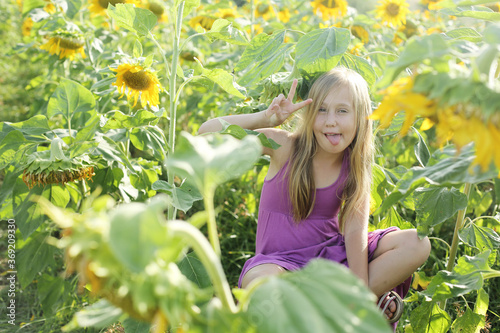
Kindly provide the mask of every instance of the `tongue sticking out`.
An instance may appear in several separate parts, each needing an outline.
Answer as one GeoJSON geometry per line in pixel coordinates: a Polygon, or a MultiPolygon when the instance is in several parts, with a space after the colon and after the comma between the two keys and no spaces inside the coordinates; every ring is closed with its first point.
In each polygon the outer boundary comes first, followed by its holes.
{"type": "Polygon", "coordinates": [[[341,136],[340,134],[336,134],[334,135],[326,135],[326,137],[330,142],[333,145],[338,145],[340,141],[341,136]]]}

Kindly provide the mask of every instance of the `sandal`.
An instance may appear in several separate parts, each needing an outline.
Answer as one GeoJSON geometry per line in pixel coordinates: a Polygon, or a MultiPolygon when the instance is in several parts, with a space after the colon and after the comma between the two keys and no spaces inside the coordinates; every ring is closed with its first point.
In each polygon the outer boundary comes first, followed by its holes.
{"type": "Polygon", "coordinates": [[[392,318],[387,318],[387,319],[390,325],[396,322],[400,319],[403,312],[404,304],[401,298],[396,292],[392,291],[386,293],[381,296],[377,305],[381,310],[384,315],[386,310],[393,301],[394,301],[396,305],[396,309],[394,313],[393,314],[392,318]]]}

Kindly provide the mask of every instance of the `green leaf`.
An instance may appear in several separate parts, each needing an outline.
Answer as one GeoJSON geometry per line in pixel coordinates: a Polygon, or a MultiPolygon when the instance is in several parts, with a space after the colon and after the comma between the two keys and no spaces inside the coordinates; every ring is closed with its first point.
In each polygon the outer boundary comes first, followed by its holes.
{"type": "Polygon", "coordinates": [[[63,327],[63,331],[68,331],[83,327],[106,328],[119,320],[123,316],[123,311],[110,303],[106,300],[102,299],[95,303],[84,308],[75,314],[70,323],[63,327]]]}
{"type": "Polygon", "coordinates": [[[167,160],[167,167],[171,168],[182,177],[187,177],[187,180],[197,186],[202,194],[209,194],[213,192],[217,186],[229,180],[240,176],[250,168],[259,158],[262,152],[261,144],[255,136],[247,136],[241,141],[226,135],[219,135],[193,136],[183,131],[178,141],[178,146],[172,157],[167,160]]]}
{"type": "Polygon", "coordinates": [[[282,146],[273,140],[268,138],[262,133],[255,131],[244,129],[237,125],[232,125],[223,119],[219,119],[223,127],[219,133],[224,134],[229,134],[238,139],[242,139],[248,135],[255,135],[260,141],[263,146],[268,148],[277,149],[282,146]]]}
{"type": "Polygon", "coordinates": [[[194,8],[195,9],[198,8],[200,5],[200,0],[175,0],[175,6],[174,4],[175,11],[177,14],[177,9],[181,2],[184,2],[183,17],[183,18],[190,14],[194,8]]]}
{"type": "Polygon", "coordinates": [[[112,213],[109,233],[109,245],[115,257],[130,271],[136,273],[143,271],[148,264],[155,259],[155,254],[158,249],[168,243],[167,239],[165,226],[161,224],[158,212],[141,203],[131,203],[117,207],[112,213]]]}
{"type": "MultiPolygon", "coordinates": [[[[482,288],[478,290],[478,293],[474,307],[474,313],[482,316],[486,316],[488,310],[489,304],[489,296],[487,292],[482,288]]],[[[485,327],[484,323],[480,323],[475,329],[475,330],[470,332],[480,333],[481,329],[485,327]]]]}
{"type": "Polygon", "coordinates": [[[432,188],[417,188],[414,193],[415,195],[418,230],[419,235],[428,235],[432,229],[432,227],[441,223],[454,216],[458,210],[467,208],[467,196],[456,188],[430,187],[432,188]]]}
{"type": "Polygon", "coordinates": [[[155,14],[146,9],[136,7],[132,4],[125,4],[117,3],[115,7],[109,3],[107,11],[110,17],[113,18],[115,23],[119,26],[133,32],[143,36],[148,34],[155,26],[157,22],[157,18],[155,14]]]}
{"type": "Polygon", "coordinates": [[[244,93],[246,92],[245,88],[238,85],[234,80],[233,75],[229,73],[222,69],[217,68],[212,70],[207,69],[202,67],[202,76],[212,81],[217,84],[225,91],[237,97],[244,99],[245,97],[244,93]]]}
{"type": "Polygon", "coordinates": [[[412,127],[412,128],[416,133],[418,137],[419,141],[418,142],[414,147],[414,151],[417,159],[422,167],[424,167],[427,165],[430,158],[430,152],[424,139],[417,129],[416,129],[412,127]]]}
{"type": "Polygon", "coordinates": [[[297,43],[296,50],[295,64],[300,70],[309,74],[322,73],[334,68],[341,59],[340,56],[346,52],[350,41],[350,33],[348,29],[331,27],[329,28],[314,30],[301,37],[297,43]]]}
{"type": "Polygon", "coordinates": [[[40,206],[33,200],[38,196],[42,196],[50,200],[50,185],[44,187],[36,186],[31,189],[25,198],[22,191],[23,199],[20,203],[16,201],[17,192],[14,188],[14,212],[17,225],[22,235],[25,240],[41,225],[44,220],[44,216],[42,214],[40,206]]]}
{"type": "Polygon", "coordinates": [[[83,125],[88,119],[92,117],[95,112],[95,100],[93,94],[87,89],[77,82],[63,78],[58,86],[50,98],[47,109],[47,116],[51,118],[59,114],[63,115],[67,122],[71,123],[73,129],[76,128],[73,124],[72,117],[78,117],[78,122],[83,125]]]}
{"type": "Polygon", "coordinates": [[[204,266],[194,252],[192,252],[185,255],[182,259],[177,265],[182,273],[184,275],[190,280],[196,284],[200,288],[207,288],[212,286],[212,283],[208,274],[204,266]]]}
{"type": "Polygon", "coordinates": [[[129,317],[122,321],[121,322],[121,323],[126,333],[150,333],[151,324],[150,323],[137,320],[131,317],[129,317]]]}
{"type": "Polygon", "coordinates": [[[144,126],[146,127],[135,128],[131,130],[130,135],[130,139],[132,144],[138,149],[144,151],[150,152],[156,160],[161,162],[165,159],[166,155],[165,147],[167,147],[166,139],[163,132],[159,127],[155,126],[144,126]]]}
{"type": "Polygon", "coordinates": [[[43,115],[36,115],[26,120],[15,123],[3,122],[5,123],[0,123],[0,141],[4,139],[7,134],[14,130],[18,130],[23,134],[26,139],[31,140],[38,140],[46,141],[47,139],[40,135],[51,130],[48,123],[47,117],[43,115]]]}
{"type": "Polygon", "coordinates": [[[348,53],[344,53],[340,59],[339,65],[349,68],[359,73],[367,82],[370,88],[375,82],[377,78],[375,71],[368,61],[360,57],[348,53]]]}
{"type": "Polygon", "coordinates": [[[283,66],[285,58],[287,57],[292,44],[283,44],[285,36],[285,30],[275,31],[271,36],[263,33],[256,36],[251,40],[249,45],[247,46],[234,70],[238,72],[243,70],[244,74],[238,81],[239,84],[245,86],[251,85],[264,78],[278,71],[283,66]]]}
{"type": "Polygon", "coordinates": [[[134,43],[133,52],[133,54],[134,58],[138,58],[142,57],[143,51],[142,45],[140,41],[137,38],[134,43]]]}
{"type": "Polygon", "coordinates": [[[483,40],[483,36],[473,28],[458,28],[449,31],[445,33],[446,36],[452,39],[457,39],[466,40],[472,42],[480,42],[483,40]]]}
{"type": "Polygon", "coordinates": [[[230,21],[223,19],[217,19],[212,25],[210,31],[204,34],[213,42],[218,39],[225,41],[232,44],[239,45],[247,45],[249,42],[243,32],[234,27],[230,21]]]}
{"type": "Polygon", "coordinates": [[[149,124],[158,120],[159,118],[151,112],[146,110],[141,110],[133,115],[129,116],[120,111],[113,111],[113,112],[106,121],[105,125],[102,127],[104,131],[111,129],[116,129],[125,128],[129,129],[137,127],[149,125],[149,124]]]}
{"type": "Polygon", "coordinates": [[[175,208],[186,212],[191,208],[194,202],[198,201],[203,199],[203,198],[196,188],[184,183],[179,187],[174,187],[167,182],[162,180],[158,180],[152,184],[152,189],[161,192],[165,193],[169,195],[173,198],[172,204],[175,208]]]}
{"type": "Polygon", "coordinates": [[[434,302],[424,302],[415,309],[413,309],[410,315],[410,320],[411,326],[414,332],[442,333],[447,332],[451,324],[451,320],[448,314],[444,311],[434,302]]]}
{"type": "Polygon", "coordinates": [[[96,151],[103,156],[101,157],[110,164],[113,162],[117,162],[122,164],[128,168],[131,173],[136,173],[136,172],[127,155],[119,145],[109,137],[102,135],[98,135],[95,139],[99,144],[96,151]]]}
{"type": "Polygon", "coordinates": [[[500,24],[489,24],[485,29],[483,33],[484,33],[484,38],[487,43],[492,44],[496,44],[496,45],[500,44],[500,24]]]}
{"type": "Polygon", "coordinates": [[[56,276],[52,276],[48,274],[42,274],[38,279],[37,286],[38,298],[42,307],[43,311],[49,316],[54,315],[61,306],[65,299],[67,297],[71,294],[73,290],[73,286],[67,281],[60,277],[56,276]]]}
{"type": "Polygon", "coordinates": [[[485,7],[469,7],[470,9],[466,9],[467,7],[458,7],[456,8],[449,8],[441,10],[440,12],[451,16],[463,17],[467,17],[479,19],[489,21],[496,22],[500,21],[500,13],[494,12],[489,9],[485,7]]]}
{"type": "Polygon", "coordinates": [[[305,268],[295,272],[286,273],[279,276],[270,276],[253,290],[249,296],[248,310],[246,314],[250,323],[254,324],[259,333],[347,332],[357,332],[361,333],[390,332],[389,326],[376,305],[375,297],[369,289],[345,267],[337,263],[321,259],[314,259],[305,268]]]}
{"type": "Polygon", "coordinates": [[[413,37],[409,40],[399,58],[394,62],[389,64],[386,68],[384,75],[377,85],[379,87],[384,87],[390,84],[402,70],[411,65],[422,61],[426,59],[434,59],[449,55],[450,54],[450,50],[444,37],[439,34],[433,34],[421,37],[413,37]]]}
{"type": "Polygon", "coordinates": [[[22,161],[24,148],[29,148],[27,147],[33,146],[33,142],[27,141],[22,133],[18,129],[10,132],[1,140],[0,145],[0,169],[4,169],[10,164],[18,165],[22,161]]]}
{"type": "Polygon", "coordinates": [[[486,250],[492,250],[500,248],[500,238],[498,234],[493,230],[489,228],[479,226],[474,223],[470,223],[467,227],[462,228],[459,232],[459,238],[465,243],[473,247],[478,249],[482,252],[486,250]]]}
{"type": "Polygon", "coordinates": [[[485,322],[485,316],[474,313],[468,306],[464,313],[455,320],[452,325],[451,328],[452,333],[470,333],[475,332],[478,326],[484,326],[485,322]]]}
{"type": "MultiPolygon", "coordinates": [[[[18,277],[21,288],[25,289],[30,284],[37,274],[42,273],[46,266],[55,264],[54,260],[54,256],[56,252],[56,248],[54,246],[47,244],[46,240],[50,236],[46,233],[36,233],[31,237],[17,253],[16,258],[16,266],[18,270],[17,278],[18,277]]],[[[19,220],[16,219],[17,224],[19,220]]]]}

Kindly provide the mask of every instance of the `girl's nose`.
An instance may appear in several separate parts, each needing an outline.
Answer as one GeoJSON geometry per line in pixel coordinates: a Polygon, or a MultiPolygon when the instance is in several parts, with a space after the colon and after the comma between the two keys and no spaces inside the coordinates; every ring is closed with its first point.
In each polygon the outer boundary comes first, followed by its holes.
{"type": "Polygon", "coordinates": [[[336,117],[334,112],[328,112],[325,124],[328,126],[336,126],[337,122],[336,117]]]}

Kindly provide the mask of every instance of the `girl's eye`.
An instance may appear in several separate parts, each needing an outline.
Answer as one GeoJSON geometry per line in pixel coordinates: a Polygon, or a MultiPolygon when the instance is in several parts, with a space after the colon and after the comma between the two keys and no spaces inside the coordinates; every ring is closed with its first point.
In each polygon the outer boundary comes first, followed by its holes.
{"type": "Polygon", "coordinates": [[[337,112],[342,113],[346,113],[349,111],[345,109],[341,109],[337,112]]]}
{"type": "Polygon", "coordinates": [[[319,112],[326,112],[326,108],[319,108],[319,112]]]}

